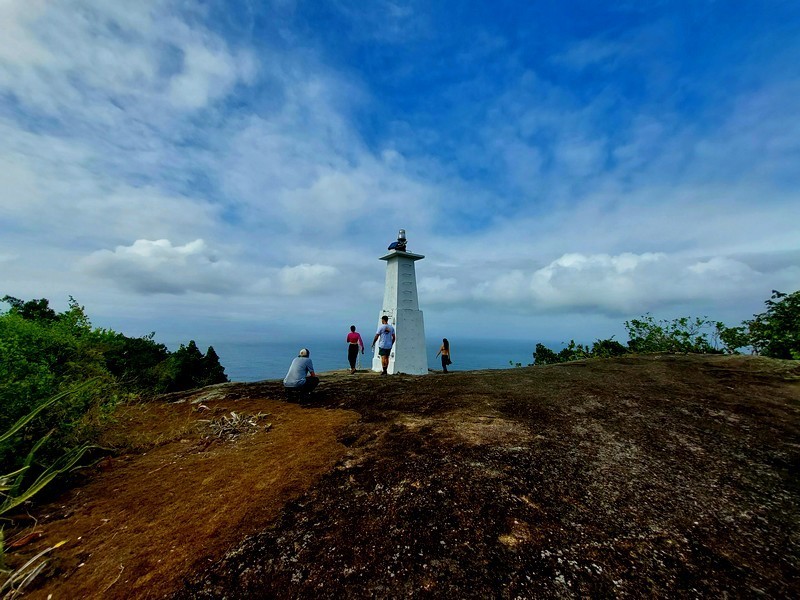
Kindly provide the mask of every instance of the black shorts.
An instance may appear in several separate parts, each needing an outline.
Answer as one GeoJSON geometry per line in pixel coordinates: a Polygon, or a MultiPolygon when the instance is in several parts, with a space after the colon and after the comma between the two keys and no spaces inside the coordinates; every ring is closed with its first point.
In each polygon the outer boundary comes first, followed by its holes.
{"type": "Polygon", "coordinates": [[[389,356],[391,352],[391,348],[383,349],[385,348],[379,348],[379,356],[389,356]]]}

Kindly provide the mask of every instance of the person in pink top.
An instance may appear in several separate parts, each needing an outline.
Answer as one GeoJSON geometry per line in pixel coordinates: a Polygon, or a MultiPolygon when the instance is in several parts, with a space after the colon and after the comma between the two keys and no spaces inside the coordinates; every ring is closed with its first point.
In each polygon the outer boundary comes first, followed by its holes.
{"type": "Polygon", "coordinates": [[[360,347],[361,354],[364,355],[364,345],[360,334],[356,332],[356,326],[352,325],[346,339],[348,346],[348,359],[351,369],[351,374],[356,373],[356,362],[359,349],[360,347]]]}

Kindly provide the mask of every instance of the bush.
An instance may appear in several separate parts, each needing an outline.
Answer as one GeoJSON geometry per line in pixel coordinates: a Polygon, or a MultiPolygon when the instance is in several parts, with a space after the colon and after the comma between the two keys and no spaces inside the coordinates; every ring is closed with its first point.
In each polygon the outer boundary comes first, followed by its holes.
{"type": "Polygon", "coordinates": [[[612,338],[595,341],[592,347],[591,352],[592,357],[603,358],[617,357],[628,353],[628,349],[623,345],[612,338]]]}
{"type": "Polygon", "coordinates": [[[24,434],[16,437],[14,443],[0,449],[0,462],[6,465],[18,465],[37,440],[47,437],[46,443],[40,448],[38,455],[49,460],[61,455],[65,449],[81,443],[91,438],[107,413],[112,410],[119,397],[116,383],[105,367],[102,355],[86,341],[81,321],[76,319],[26,318],[19,312],[12,311],[0,317],[0,430],[7,428],[46,399],[72,388],[77,384],[91,380],[90,384],[65,397],[31,422],[24,434]]]}
{"type": "Polygon", "coordinates": [[[628,352],[627,348],[612,338],[604,340],[596,340],[590,348],[581,344],[576,344],[572,339],[567,346],[557,353],[540,343],[536,344],[535,352],[533,353],[534,365],[541,365],[561,363],[590,358],[607,358],[615,356],[619,356],[628,352]]]}
{"type": "Polygon", "coordinates": [[[766,312],[754,316],[753,320],[743,322],[749,333],[749,344],[756,352],[769,357],[785,359],[800,359],[800,290],[790,294],[783,293],[773,290],[771,298],[765,301],[767,308],[766,312]]]}
{"type": "Polygon", "coordinates": [[[640,318],[624,322],[630,338],[628,344],[630,351],[638,353],[654,353],[658,352],[677,353],[720,353],[708,339],[709,333],[715,331],[716,324],[704,318],[694,318],[684,317],[671,320],[662,320],[656,321],[651,315],[647,314],[640,318]]]}
{"type": "Polygon", "coordinates": [[[716,324],[716,336],[722,344],[726,353],[731,354],[738,354],[739,349],[750,345],[750,336],[746,326],[732,327],[727,327],[721,321],[716,324]]]}
{"type": "Polygon", "coordinates": [[[185,346],[183,345],[165,361],[159,367],[160,376],[159,387],[165,392],[175,392],[214,384],[227,382],[228,378],[213,347],[209,347],[204,356],[201,352],[193,339],[185,346]]]}
{"type": "Polygon", "coordinates": [[[132,393],[146,395],[163,392],[160,386],[160,372],[158,367],[168,359],[170,355],[166,345],[154,342],[154,333],[138,338],[131,338],[110,330],[96,330],[93,334],[94,341],[104,358],[106,367],[124,389],[132,393]]]}
{"type": "Polygon", "coordinates": [[[6,469],[19,464],[39,440],[46,440],[37,450],[37,458],[54,461],[68,449],[92,440],[117,403],[129,395],[137,396],[184,390],[229,380],[212,346],[204,356],[193,341],[173,354],[153,340],[154,334],[140,338],[130,338],[110,330],[93,328],[82,306],[70,297],[68,309],[60,314],[52,310],[47,299],[24,301],[6,295],[3,299],[11,308],[0,316],[0,431],[8,427],[47,399],[66,391],[83,382],[91,382],[63,398],[31,421],[24,431],[0,449],[0,460],[6,469]]]}
{"type": "Polygon", "coordinates": [[[723,322],[713,322],[704,317],[698,318],[683,317],[670,320],[663,319],[657,321],[648,313],[638,319],[624,322],[630,338],[627,348],[612,338],[605,340],[597,340],[590,349],[571,341],[564,349],[557,353],[538,343],[533,355],[536,366],[589,358],[621,356],[627,352],[646,353],[723,353],[718,347],[720,343],[726,353],[737,353],[740,348],[749,347],[755,352],[768,357],[787,359],[800,359],[800,291],[788,294],[773,290],[771,298],[766,301],[767,310],[736,327],[727,327],[723,322]]]}

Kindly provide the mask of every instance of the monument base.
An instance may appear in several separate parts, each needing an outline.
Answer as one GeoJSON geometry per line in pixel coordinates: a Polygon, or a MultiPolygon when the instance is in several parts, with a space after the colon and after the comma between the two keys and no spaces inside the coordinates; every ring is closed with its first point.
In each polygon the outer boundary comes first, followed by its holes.
{"type": "MultiPolygon", "coordinates": [[[[398,309],[390,317],[390,322],[395,328],[396,342],[391,351],[387,372],[391,374],[400,373],[419,375],[428,374],[427,355],[425,341],[423,313],[419,310],[409,309],[398,309]]],[[[378,372],[382,371],[382,363],[376,346],[371,370],[378,372]]],[[[388,312],[381,312],[382,316],[388,312]]]]}

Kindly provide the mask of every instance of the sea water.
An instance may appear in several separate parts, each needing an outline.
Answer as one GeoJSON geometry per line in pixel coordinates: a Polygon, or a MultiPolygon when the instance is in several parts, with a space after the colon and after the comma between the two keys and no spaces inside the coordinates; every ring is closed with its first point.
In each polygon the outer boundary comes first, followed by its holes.
{"type": "MultiPolygon", "coordinates": [[[[350,368],[347,359],[347,346],[343,335],[341,339],[325,339],[291,342],[275,340],[266,340],[258,342],[219,342],[213,344],[227,375],[231,381],[248,382],[269,379],[283,379],[291,362],[304,343],[310,350],[315,370],[321,372],[350,368]]],[[[521,340],[450,339],[452,364],[448,367],[450,371],[511,368],[519,364],[525,367],[533,362],[532,354],[536,345],[535,341],[521,340]]],[[[429,369],[441,370],[441,360],[435,356],[441,344],[441,339],[426,342],[429,369]]],[[[359,354],[360,369],[370,369],[372,365],[371,339],[365,339],[365,354],[359,354]]],[[[550,348],[559,349],[562,345],[543,342],[550,348]]]]}

